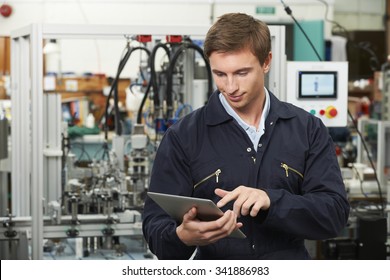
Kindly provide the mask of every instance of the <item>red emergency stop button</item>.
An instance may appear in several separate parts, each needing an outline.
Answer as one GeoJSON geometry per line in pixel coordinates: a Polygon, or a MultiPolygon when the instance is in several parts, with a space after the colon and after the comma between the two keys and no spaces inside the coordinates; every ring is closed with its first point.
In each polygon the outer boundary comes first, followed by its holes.
{"type": "Polygon", "coordinates": [[[337,109],[333,106],[328,106],[325,111],[325,115],[326,117],[331,119],[332,118],[336,117],[338,113],[337,109]]]}

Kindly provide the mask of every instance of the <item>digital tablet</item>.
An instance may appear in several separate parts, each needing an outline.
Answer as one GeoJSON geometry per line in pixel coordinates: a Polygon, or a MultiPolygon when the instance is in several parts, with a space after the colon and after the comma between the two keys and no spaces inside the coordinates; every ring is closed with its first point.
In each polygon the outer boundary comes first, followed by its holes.
{"type": "MultiPolygon", "coordinates": [[[[147,195],[152,199],[165,211],[172,217],[177,221],[181,222],[184,215],[186,213],[193,207],[197,207],[197,216],[199,220],[206,221],[212,221],[217,219],[221,217],[223,213],[216,205],[212,200],[199,198],[174,195],[159,193],[152,192],[148,192],[147,195]]],[[[230,234],[230,237],[242,238],[246,238],[245,234],[241,230],[237,229],[230,234]]]]}

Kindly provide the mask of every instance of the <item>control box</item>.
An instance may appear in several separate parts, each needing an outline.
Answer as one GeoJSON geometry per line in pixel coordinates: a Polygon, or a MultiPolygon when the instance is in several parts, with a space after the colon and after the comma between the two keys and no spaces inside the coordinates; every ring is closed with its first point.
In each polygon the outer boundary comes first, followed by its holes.
{"type": "Polygon", "coordinates": [[[319,62],[297,61],[287,62],[287,74],[286,101],[304,109],[322,120],[326,127],[343,127],[347,125],[348,111],[348,62],[319,62]]]}

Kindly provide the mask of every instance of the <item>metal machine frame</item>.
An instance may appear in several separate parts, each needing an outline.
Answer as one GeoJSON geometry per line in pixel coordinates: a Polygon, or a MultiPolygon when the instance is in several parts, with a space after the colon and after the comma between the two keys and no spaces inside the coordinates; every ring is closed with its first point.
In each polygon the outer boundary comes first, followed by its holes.
{"type": "MultiPolygon", "coordinates": [[[[168,34],[181,34],[204,37],[208,30],[209,26],[147,26],[79,25],[33,24],[11,32],[11,52],[12,124],[12,216],[31,217],[31,231],[32,259],[42,259],[43,237],[45,236],[43,207],[45,199],[57,198],[61,181],[61,125],[60,104],[61,100],[59,95],[45,95],[43,88],[43,43],[45,39],[123,39],[124,35],[145,34],[159,35],[164,36],[168,34]]],[[[272,67],[268,78],[270,90],[276,94],[280,99],[285,100],[282,94],[285,88],[285,31],[284,26],[270,26],[273,52],[277,54],[273,56],[272,67]]]]}
{"type": "MultiPolygon", "coordinates": [[[[387,191],[387,201],[390,201],[390,185],[384,171],[386,162],[386,152],[389,147],[386,147],[386,130],[390,131],[390,121],[385,121],[370,119],[364,119],[360,118],[358,121],[358,127],[359,131],[364,132],[364,125],[366,124],[377,125],[377,148],[376,155],[377,153],[376,168],[378,177],[381,187],[382,191],[387,191]],[[385,189],[387,185],[387,190],[385,189]]],[[[357,157],[356,162],[363,163],[363,155],[365,151],[363,147],[362,141],[359,136],[357,139],[357,157]]]]}

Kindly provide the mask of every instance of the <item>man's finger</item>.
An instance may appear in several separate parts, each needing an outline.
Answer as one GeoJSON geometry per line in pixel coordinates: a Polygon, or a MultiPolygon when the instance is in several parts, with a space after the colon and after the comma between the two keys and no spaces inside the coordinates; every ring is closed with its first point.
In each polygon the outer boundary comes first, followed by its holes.
{"type": "Polygon", "coordinates": [[[215,189],[215,194],[222,198],[229,193],[228,191],[218,188],[215,189]]]}
{"type": "MultiPolygon", "coordinates": [[[[234,191],[230,192],[222,190],[221,194],[223,194],[223,198],[221,195],[222,198],[217,204],[218,207],[222,207],[228,203],[229,202],[237,198],[239,194],[239,192],[234,191]],[[222,193],[223,192],[225,193],[222,193]]],[[[217,192],[216,193],[218,196],[217,192]]]]}
{"type": "Polygon", "coordinates": [[[194,207],[193,207],[183,216],[183,220],[194,220],[196,217],[197,213],[197,209],[194,207]]]}

